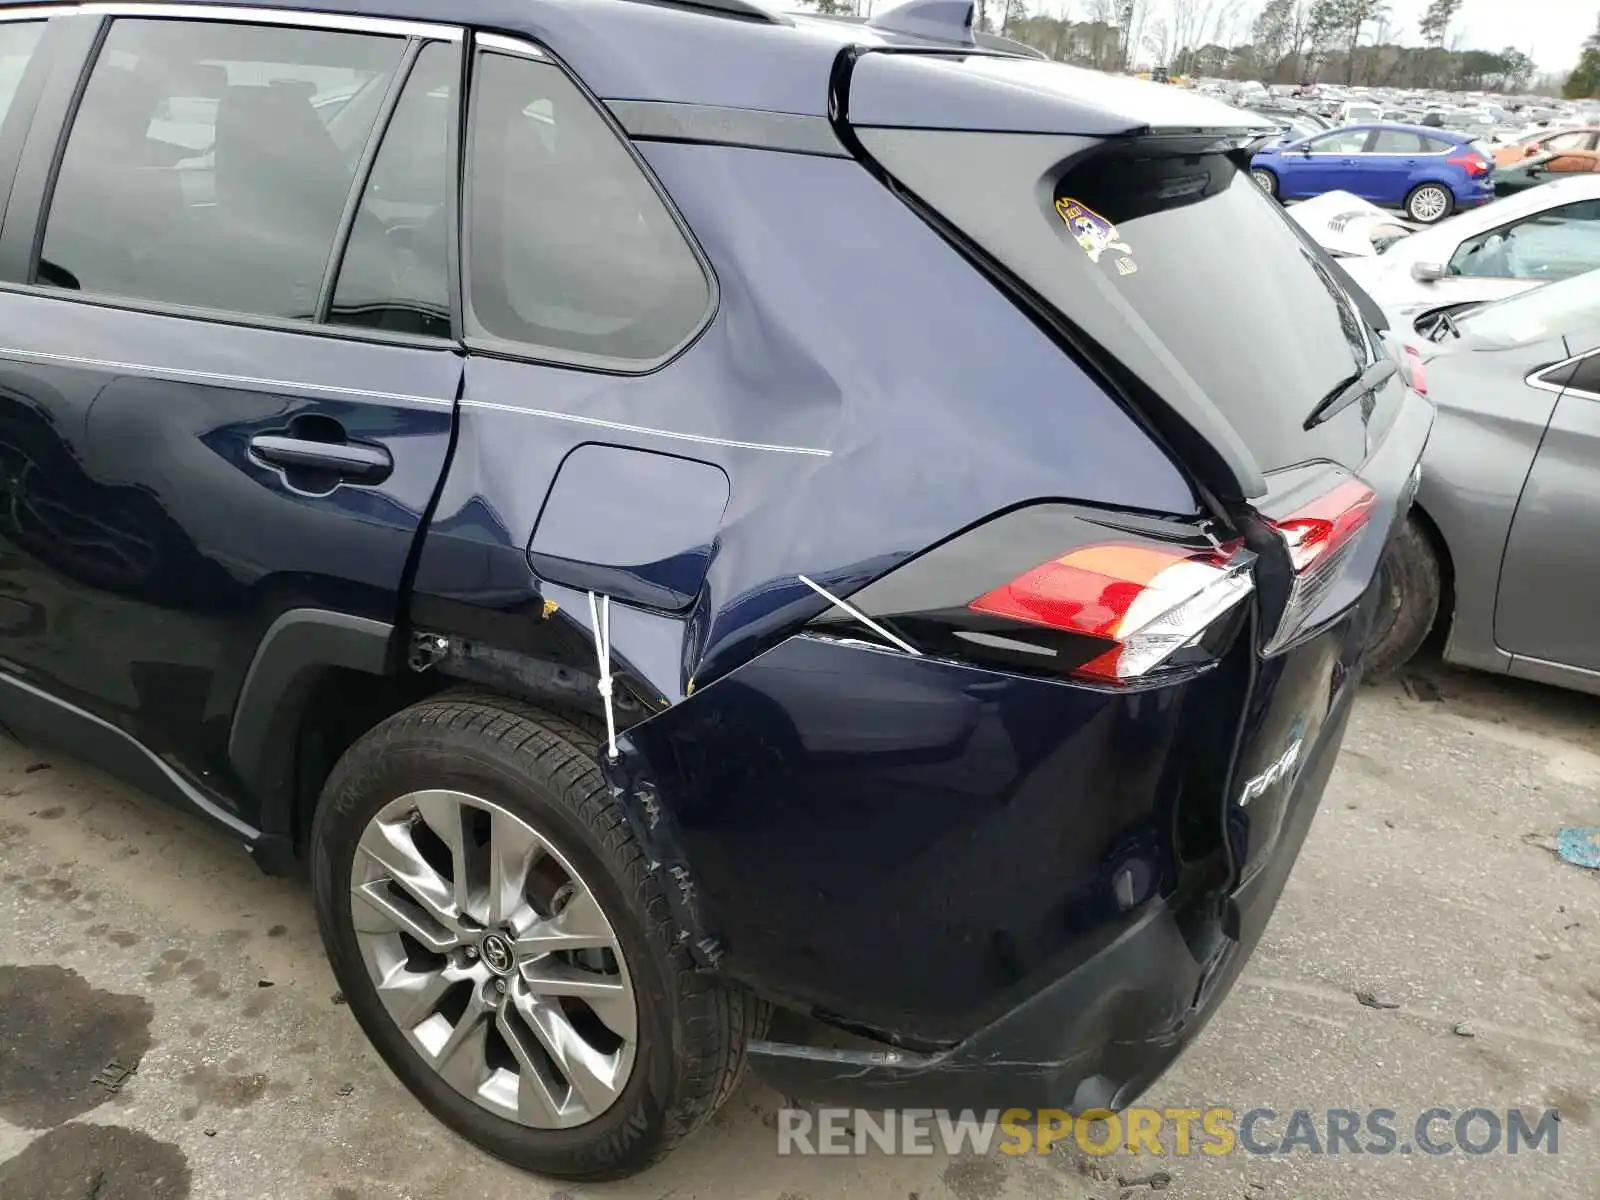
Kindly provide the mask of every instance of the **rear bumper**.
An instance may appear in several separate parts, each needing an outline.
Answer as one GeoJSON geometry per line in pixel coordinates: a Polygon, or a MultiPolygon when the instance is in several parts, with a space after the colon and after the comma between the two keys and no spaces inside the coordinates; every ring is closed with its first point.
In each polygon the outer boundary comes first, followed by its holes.
{"type": "Polygon", "coordinates": [[[1494,184],[1490,178],[1486,177],[1480,181],[1473,181],[1454,185],[1452,189],[1459,207],[1476,207],[1493,201],[1496,197],[1494,184]]]}
{"type": "MultiPolygon", "coordinates": [[[[1170,1065],[1218,1007],[1261,937],[1312,821],[1345,732],[1376,592],[1383,537],[1365,537],[1344,566],[1349,589],[1329,592],[1326,624],[1285,651],[1262,658],[1245,635],[1208,671],[1145,691],[1103,689],[996,672],[929,656],[908,656],[814,634],[793,637],[620,737],[621,759],[607,771],[654,867],[683,938],[707,968],[829,1028],[863,1034],[865,1049],[823,1047],[804,1037],[751,1044],[755,1069],[782,1092],[843,1104],[965,1108],[1126,1106],[1170,1065]]],[[[1409,392],[1361,472],[1378,497],[1371,530],[1391,530],[1404,515],[1434,411],[1409,392]]]]}
{"type": "Polygon", "coordinates": [[[1114,942],[1045,989],[952,1048],[933,1055],[839,1051],[761,1042],[750,1044],[750,1063],[762,1079],[785,1094],[845,1106],[997,1109],[1050,1106],[1075,1111],[1126,1107],[1163,1073],[1199,1033],[1231,989],[1273,911],[1314,816],[1345,731],[1355,688],[1347,683],[1289,800],[1290,814],[1271,862],[1228,899],[1237,936],[1204,962],[1197,961],[1180,927],[1180,916],[1160,902],[1151,906],[1114,942]]]}

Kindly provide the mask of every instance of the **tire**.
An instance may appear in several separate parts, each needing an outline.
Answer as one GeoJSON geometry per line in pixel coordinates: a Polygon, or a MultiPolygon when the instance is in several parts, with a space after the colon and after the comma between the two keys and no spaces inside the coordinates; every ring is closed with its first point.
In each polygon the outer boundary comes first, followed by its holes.
{"type": "Polygon", "coordinates": [[[1375,681],[1392,675],[1415,655],[1432,629],[1439,610],[1442,588],[1441,563],[1429,537],[1413,517],[1408,517],[1385,549],[1379,564],[1380,599],[1366,645],[1364,678],[1375,681]]]}
{"type": "Polygon", "coordinates": [[[676,933],[658,884],[596,765],[598,743],[589,731],[528,704],[490,694],[449,693],[405,709],[366,734],[343,755],[325,785],[311,829],[311,872],[319,927],[337,979],[352,1013],[392,1071],[436,1117],[476,1146],[520,1168],[567,1179],[593,1181],[621,1178],[649,1167],[702,1125],[731,1093],[743,1069],[747,1039],[758,1036],[764,1005],[698,971],[676,933]],[[602,1060],[555,1052],[523,1004],[566,1017],[565,1036],[614,1039],[606,1062],[628,1062],[627,1075],[605,1085],[605,1102],[591,1104],[586,1090],[567,1119],[547,1104],[566,1080],[569,1101],[580,1096],[579,1073],[562,1075],[563,1064],[602,1060]],[[456,926],[479,930],[476,950],[464,943],[437,955],[405,930],[434,918],[362,845],[363,838],[392,858],[394,845],[430,861],[446,890],[427,893],[453,910],[451,928],[435,921],[429,928],[457,938],[456,926]],[[552,929],[581,906],[583,924],[612,936],[612,949],[537,953],[526,963],[514,930],[492,946],[494,893],[516,898],[499,902],[552,929]],[[521,862],[518,887],[473,889],[469,905],[453,901],[454,855],[427,837],[450,804],[459,812],[460,858],[469,872],[496,862],[521,862]],[[632,1016],[619,1018],[615,996],[591,1009],[571,991],[529,996],[529,966],[574,977],[577,953],[599,955],[606,974],[577,976],[619,984],[632,1016]],[[424,1032],[461,1026],[484,1005],[499,1005],[453,1050],[439,1049],[438,1067],[423,1056],[424,1032]],[[396,979],[448,979],[448,1000],[424,1002],[392,986],[396,979]],[[467,1078],[478,1096],[493,1092],[506,1069],[516,1072],[509,1115],[449,1080],[467,1078]],[[538,1077],[541,1114],[555,1121],[524,1120],[523,1091],[538,1077]],[[519,855],[505,853],[502,830],[521,828],[537,835],[519,855]],[[404,909],[413,923],[387,932],[383,905],[404,909]],[[389,1004],[430,1014],[401,1029],[389,1004]],[[397,947],[404,970],[367,965],[397,947]],[[378,888],[377,912],[352,893],[378,888]],[[468,969],[479,973],[466,983],[450,977],[468,969]],[[481,926],[462,915],[469,909],[486,916],[481,926]]]}
{"type": "Polygon", "coordinates": [[[1454,196],[1448,187],[1435,183],[1424,183],[1413,189],[1405,199],[1405,209],[1407,216],[1413,221],[1426,225],[1438,223],[1452,214],[1455,207],[1454,196]]]}
{"type": "Polygon", "coordinates": [[[1251,177],[1266,194],[1275,199],[1279,197],[1279,187],[1277,177],[1273,171],[1263,168],[1251,169],[1251,177]]]}

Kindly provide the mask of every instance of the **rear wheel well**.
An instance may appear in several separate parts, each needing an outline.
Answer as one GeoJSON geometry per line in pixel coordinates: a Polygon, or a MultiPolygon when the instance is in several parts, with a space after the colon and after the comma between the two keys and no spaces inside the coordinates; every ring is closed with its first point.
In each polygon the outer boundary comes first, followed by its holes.
{"type": "Polygon", "coordinates": [[[299,714],[292,743],[294,793],[290,832],[297,856],[303,857],[308,847],[309,832],[322,787],[340,757],[357,739],[389,717],[449,687],[452,680],[436,673],[406,672],[402,674],[376,675],[348,668],[327,667],[312,685],[299,714]]]}
{"type": "Polygon", "coordinates": [[[294,787],[290,834],[297,859],[306,860],[311,827],[323,786],[344,753],[364,735],[390,717],[422,701],[446,692],[522,699],[595,735],[605,727],[592,715],[555,699],[526,695],[518,697],[512,691],[465,682],[439,670],[376,675],[348,668],[327,667],[312,685],[300,711],[293,739],[294,787]]]}
{"type": "Polygon", "coordinates": [[[1449,549],[1436,523],[1420,504],[1415,504],[1410,515],[1426,538],[1439,564],[1440,582],[1440,601],[1433,625],[1424,646],[1433,649],[1441,649],[1448,638],[1455,611],[1455,571],[1449,549]]]}

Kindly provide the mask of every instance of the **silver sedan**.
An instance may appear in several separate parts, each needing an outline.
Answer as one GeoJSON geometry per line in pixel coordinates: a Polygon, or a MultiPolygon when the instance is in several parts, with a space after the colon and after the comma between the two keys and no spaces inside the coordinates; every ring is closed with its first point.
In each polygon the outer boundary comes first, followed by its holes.
{"type": "Polygon", "coordinates": [[[1413,386],[1437,403],[1438,416],[1426,454],[1417,506],[1384,558],[1385,599],[1374,625],[1369,662],[1372,673],[1391,671],[1407,660],[1436,628],[1444,634],[1444,658],[1454,663],[1600,694],[1600,367],[1600,270],[1462,313],[1428,314],[1390,330],[1393,348],[1413,386]]]}

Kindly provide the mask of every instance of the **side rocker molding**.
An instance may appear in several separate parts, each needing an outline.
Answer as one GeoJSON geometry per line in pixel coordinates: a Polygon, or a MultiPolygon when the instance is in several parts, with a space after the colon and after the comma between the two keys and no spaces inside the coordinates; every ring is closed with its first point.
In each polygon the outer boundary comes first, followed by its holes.
{"type": "Polygon", "coordinates": [[[243,786],[259,800],[264,835],[290,843],[294,776],[293,755],[284,752],[299,721],[300,713],[320,672],[328,667],[344,668],[377,676],[388,673],[394,628],[390,623],[328,610],[306,608],[289,610],[276,619],[261,639],[243,683],[235,710],[228,745],[229,762],[243,786]]]}
{"type": "Polygon", "coordinates": [[[196,814],[244,842],[265,868],[281,849],[231,810],[220,800],[171,767],[137,739],[102,718],[10,674],[0,673],[0,722],[12,732],[64,750],[128,784],[196,814]]]}

